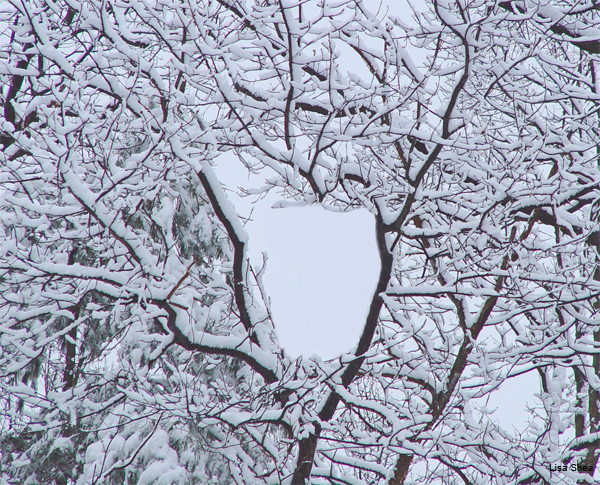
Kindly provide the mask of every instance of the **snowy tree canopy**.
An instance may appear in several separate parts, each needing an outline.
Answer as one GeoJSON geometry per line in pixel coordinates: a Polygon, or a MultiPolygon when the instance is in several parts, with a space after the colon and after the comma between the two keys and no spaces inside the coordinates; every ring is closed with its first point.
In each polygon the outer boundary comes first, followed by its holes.
{"type": "Polygon", "coordinates": [[[391,484],[525,485],[595,483],[600,445],[600,70],[600,19],[597,4],[588,0],[435,0],[389,12],[375,1],[219,0],[6,0],[0,7],[0,484],[391,484]],[[374,217],[381,270],[359,341],[336,359],[290,358],[278,343],[260,270],[247,260],[248,235],[214,170],[223,156],[236,159],[240,169],[265,174],[264,192],[277,191],[287,205],[318,205],[337,213],[366,208],[374,217]],[[504,429],[493,417],[487,398],[510,381],[529,373],[540,379],[528,426],[524,430],[504,429]]]}

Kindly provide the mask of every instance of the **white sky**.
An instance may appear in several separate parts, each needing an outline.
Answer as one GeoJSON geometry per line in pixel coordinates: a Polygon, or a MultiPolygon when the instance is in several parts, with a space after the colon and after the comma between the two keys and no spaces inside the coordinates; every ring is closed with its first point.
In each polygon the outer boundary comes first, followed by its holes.
{"type": "Polygon", "coordinates": [[[262,252],[268,257],[264,281],[267,292],[271,299],[271,309],[280,344],[292,358],[317,354],[324,359],[333,358],[355,346],[361,332],[377,280],[380,266],[375,240],[373,217],[366,210],[349,213],[331,213],[320,207],[272,209],[272,205],[280,199],[274,194],[256,203],[257,196],[243,198],[238,195],[237,187],[260,187],[264,182],[258,175],[249,178],[238,162],[221,157],[215,169],[220,179],[229,190],[227,194],[241,216],[246,217],[252,212],[251,220],[245,225],[250,237],[249,250],[252,266],[262,266],[262,252]]]}

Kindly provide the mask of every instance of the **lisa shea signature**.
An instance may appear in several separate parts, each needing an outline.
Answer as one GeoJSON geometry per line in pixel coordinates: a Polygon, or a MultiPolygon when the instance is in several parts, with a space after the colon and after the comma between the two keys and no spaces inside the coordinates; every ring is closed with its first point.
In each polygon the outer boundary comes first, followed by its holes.
{"type": "Polygon", "coordinates": [[[573,464],[569,465],[561,464],[549,464],[549,469],[551,472],[558,471],[567,471],[588,472],[592,472],[594,468],[590,465],[580,464],[573,464]]]}

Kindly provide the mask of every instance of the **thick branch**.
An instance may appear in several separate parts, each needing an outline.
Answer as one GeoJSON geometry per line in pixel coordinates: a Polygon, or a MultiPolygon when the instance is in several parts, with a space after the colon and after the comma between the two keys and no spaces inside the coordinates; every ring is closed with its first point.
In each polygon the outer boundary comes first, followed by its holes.
{"type": "Polygon", "coordinates": [[[246,243],[235,228],[222,206],[218,196],[205,171],[200,171],[197,173],[203,187],[218,218],[225,228],[229,238],[234,248],[233,273],[234,296],[242,323],[249,334],[251,340],[254,344],[258,344],[257,338],[253,331],[253,325],[247,307],[244,271],[246,252],[246,243]]]}
{"type": "Polygon", "coordinates": [[[176,322],[177,318],[176,312],[169,303],[163,300],[154,299],[149,301],[163,310],[167,313],[167,328],[174,336],[174,343],[189,351],[228,356],[238,358],[247,364],[264,378],[267,383],[272,383],[277,382],[278,378],[275,372],[261,364],[246,353],[237,349],[212,347],[190,341],[181,331],[178,327],[176,322]]]}
{"type": "MultiPolygon", "coordinates": [[[[600,53],[600,40],[576,40],[583,37],[582,35],[574,31],[570,28],[560,23],[554,23],[548,28],[554,33],[563,37],[567,42],[584,51],[592,54],[596,54],[600,53]]],[[[512,1],[499,2],[498,6],[510,12],[523,14],[527,12],[524,7],[512,1]]],[[[536,15],[543,17],[538,11],[536,15]]],[[[552,21],[548,17],[546,21],[552,21]]]]}

